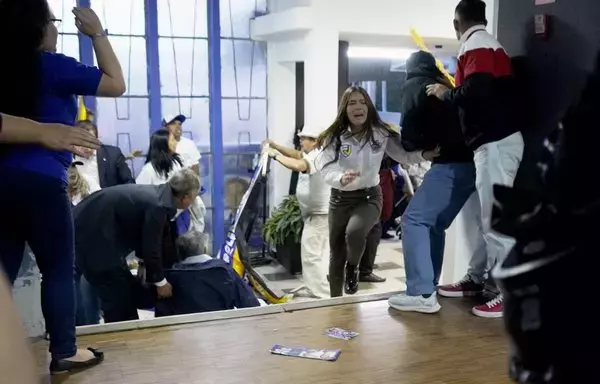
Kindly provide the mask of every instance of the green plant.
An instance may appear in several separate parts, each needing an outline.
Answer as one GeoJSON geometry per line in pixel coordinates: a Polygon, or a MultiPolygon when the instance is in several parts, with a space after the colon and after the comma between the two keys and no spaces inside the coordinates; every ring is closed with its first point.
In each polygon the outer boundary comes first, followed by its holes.
{"type": "Polygon", "coordinates": [[[294,236],[295,241],[299,244],[303,227],[303,221],[301,215],[299,204],[295,196],[287,196],[284,200],[273,212],[269,219],[267,219],[263,228],[263,235],[266,242],[272,246],[280,246],[284,244],[289,236],[294,236]]]}

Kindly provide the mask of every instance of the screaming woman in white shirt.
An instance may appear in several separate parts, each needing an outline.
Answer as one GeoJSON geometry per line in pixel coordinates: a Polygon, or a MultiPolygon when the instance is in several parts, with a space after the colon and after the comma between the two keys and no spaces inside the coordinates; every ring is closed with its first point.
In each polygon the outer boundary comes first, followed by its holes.
{"type": "MultiPolygon", "coordinates": [[[[161,128],[153,133],[151,138],[145,165],[140,172],[136,179],[136,184],[145,184],[158,185],[166,183],[174,174],[186,166],[181,157],[175,150],[177,146],[177,142],[172,134],[167,129],[161,128]]],[[[206,213],[206,209],[204,204],[199,195],[189,209],[190,215],[190,224],[187,231],[195,230],[203,233],[205,224],[204,217],[206,213]]]]}
{"type": "Polygon", "coordinates": [[[331,297],[342,296],[342,290],[347,294],[355,294],[358,290],[359,266],[366,244],[369,232],[375,227],[379,220],[382,207],[382,193],[379,184],[379,170],[384,154],[388,155],[399,163],[407,164],[418,163],[436,157],[436,151],[423,151],[408,152],[402,147],[399,133],[396,128],[382,121],[366,91],[360,87],[354,86],[347,89],[342,96],[336,120],[320,135],[318,144],[323,150],[315,161],[316,168],[320,171],[325,182],[332,187],[329,208],[329,225],[331,254],[329,272],[331,297]]]}

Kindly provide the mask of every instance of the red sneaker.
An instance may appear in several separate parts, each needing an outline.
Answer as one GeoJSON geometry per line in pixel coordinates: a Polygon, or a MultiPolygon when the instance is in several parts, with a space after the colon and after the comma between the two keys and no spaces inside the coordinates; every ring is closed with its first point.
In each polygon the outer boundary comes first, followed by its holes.
{"type": "Polygon", "coordinates": [[[481,317],[488,318],[499,318],[503,317],[503,299],[502,295],[498,295],[497,297],[484,304],[473,307],[472,311],[474,315],[481,317]]]}
{"type": "Polygon", "coordinates": [[[478,284],[472,281],[469,276],[465,276],[463,279],[456,283],[447,285],[438,286],[438,292],[440,296],[447,297],[454,297],[475,296],[483,291],[484,287],[484,284],[478,284]]]}

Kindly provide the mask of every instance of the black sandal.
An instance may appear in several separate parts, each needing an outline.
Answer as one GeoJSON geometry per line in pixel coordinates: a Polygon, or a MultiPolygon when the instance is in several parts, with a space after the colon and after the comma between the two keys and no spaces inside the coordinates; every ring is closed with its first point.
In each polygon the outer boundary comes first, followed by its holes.
{"type": "Polygon", "coordinates": [[[68,373],[74,370],[80,370],[84,369],[100,364],[104,359],[104,353],[95,349],[91,348],[86,348],[93,353],[94,357],[90,360],[79,362],[75,361],[71,361],[64,359],[52,359],[50,366],[50,371],[51,375],[56,375],[68,373]]]}

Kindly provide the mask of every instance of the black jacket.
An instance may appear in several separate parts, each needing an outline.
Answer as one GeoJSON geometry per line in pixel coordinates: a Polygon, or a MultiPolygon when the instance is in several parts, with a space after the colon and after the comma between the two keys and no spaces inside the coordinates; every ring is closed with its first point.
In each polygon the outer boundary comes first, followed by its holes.
{"type": "Polygon", "coordinates": [[[220,259],[213,259],[208,261],[196,263],[178,263],[165,272],[167,279],[173,287],[173,297],[166,300],[159,300],[156,305],[155,312],[156,317],[187,314],[241,308],[256,307],[260,305],[256,297],[248,285],[230,266],[220,259]]]}
{"type": "Polygon", "coordinates": [[[477,26],[472,28],[464,38],[458,60],[456,75],[456,87],[446,94],[445,100],[458,109],[466,143],[473,151],[484,144],[501,140],[521,130],[520,122],[516,114],[519,100],[511,60],[506,52],[494,37],[487,32],[484,26],[477,26]]]}
{"type": "Polygon", "coordinates": [[[175,256],[166,254],[171,248],[169,242],[174,237],[169,236],[172,218],[176,215],[177,210],[174,204],[174,198],[168,184],[158,185],[144,185],[126,184],[100,190],[87,197],[73,209],[75,232],[75,245],[77,265],[85,275],[87,272],[100,273],[121,266],[125,263],[125,257],[133,251],[137,252],[136,256],[144,261],[146,268],[146,280],[151,283],[161,281],[164,277],[163,268],[176,260],[175,256]]]}
{"type": "Polygon", "coordinates": [[[407,151],[420,150],[430,150],[440,146],[441,152],[440,156],[433,161],[437,163],[460,162],[473,162],[473,152],[465,145],[457,110],[450,105],[434,97],[426,95],[426,86],[436,84],[442,75],[436,66],[434,57],[428,53],[420,51],[411,56],[406,65],[407,73],[407,80],[402,89],[401,103],[402,129],[402,143],[407,151]]]}
{"type": "Polygon", "coordinates": [[[98,172],[101,189],[117,185],[135,183],[135,180],[132,175],[131,171],[126,162],[123,154],[119,147],[107,145],[102,145],[97,152],[98,172]]]}

